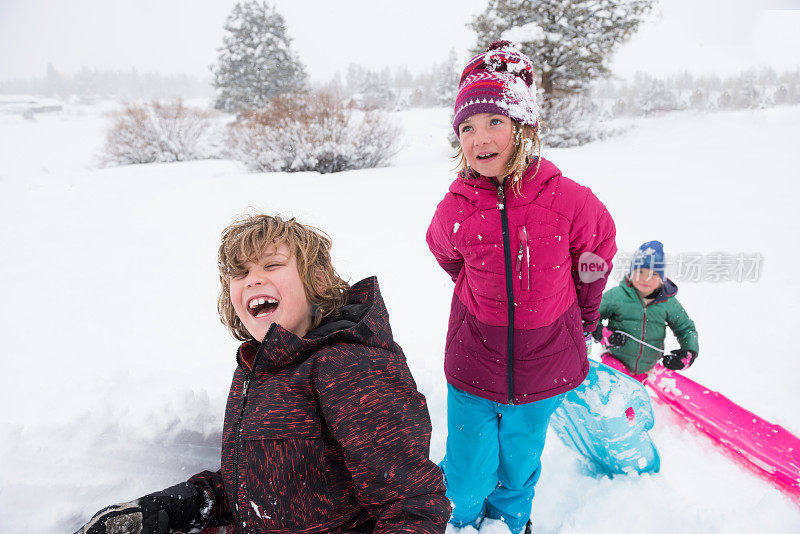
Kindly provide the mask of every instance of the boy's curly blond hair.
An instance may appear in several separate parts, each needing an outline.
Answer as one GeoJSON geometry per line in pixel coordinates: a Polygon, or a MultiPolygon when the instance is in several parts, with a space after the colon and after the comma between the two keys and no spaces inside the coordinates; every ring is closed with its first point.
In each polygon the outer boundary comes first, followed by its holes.
{"type": "Polygon", "coordinates": [[[300,223],[293,218],[284,221],[281,217],[260,214],[243,216],[223,230],[218,256],[218,263],[221,291],[218,300],[218,309],[221,320],[235,338],[241,341],[247,341],[253,338],[236,314],[230,298],[230,278],[244,271],[246,262],[258,262],[268,247],[285,244],[296,261],[307,299],[313,310],[311,329],[315,328],[327,317],[335,315],[346,302],[346,292],[351,286],[337,274],[332,265],[330,251],[332,244],[330,238],[320,230],[300,223]]]}

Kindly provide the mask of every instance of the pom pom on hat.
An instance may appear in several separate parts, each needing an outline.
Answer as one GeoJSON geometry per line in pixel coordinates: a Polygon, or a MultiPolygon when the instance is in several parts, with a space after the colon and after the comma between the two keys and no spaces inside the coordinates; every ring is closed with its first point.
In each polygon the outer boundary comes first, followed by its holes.
{"type": "Polygon", "coordinates": [[[487,49],[487,53],[484,54],[484,60],[487,70],[498,72],[509,72],[523,79],[528,87],[535,86],[534,79],[533,65],[527,57],[519,51],[518,46],[510,41],[504,40],[496,40],[487,49]],[[493,51],[499,51],[498,54],[489,54],[493,51]]]}
{"type": "Polygon", "coordinates": [[[478,113],[495,113],[507,116],[520,122],[538,128],[539,108],[535,98],[536,92],[533,66],[529,58],[521,52],[517,44],[504,40],[493,41],[484,53],[478,54],[467,63],[462,73],[455,104],[453,127],[458,137],[458,125],[467,118],[478,113]]]}

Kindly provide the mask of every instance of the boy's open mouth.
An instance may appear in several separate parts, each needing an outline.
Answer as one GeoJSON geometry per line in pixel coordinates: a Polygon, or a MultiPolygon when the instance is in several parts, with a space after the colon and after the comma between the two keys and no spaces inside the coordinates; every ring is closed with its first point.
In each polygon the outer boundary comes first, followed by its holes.
{"type": "Polygon", "coordinates": [[[476,156],[477,159],[482,160],[488,159],[498,155],[498,153],[492,153],[488,154],[485,154],[476,156]]]}
{"type": "Polygon", "coordinates": [[[251,315],[256,318],[263,317],[269,315],[279,304],[278,300],[271,297],[253,297],[248,303],[248,310],[251,315]]]}

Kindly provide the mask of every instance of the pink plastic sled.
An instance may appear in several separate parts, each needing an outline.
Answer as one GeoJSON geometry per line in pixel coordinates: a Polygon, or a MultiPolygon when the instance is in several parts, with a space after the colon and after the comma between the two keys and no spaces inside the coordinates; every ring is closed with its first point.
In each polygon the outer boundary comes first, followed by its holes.
{"type": "Polygon", "coordinates": [[[659,364],[652,371],[646,383],[655,393],[657,399],[667,405],[712,439],[714,443],[728,450],[749,469],[766,479],[791,496],[800,504],[800,439],[782,427],[771,423],[738,405],[719,393],[708,389],[686,377],[663,367],[659,364]]]}

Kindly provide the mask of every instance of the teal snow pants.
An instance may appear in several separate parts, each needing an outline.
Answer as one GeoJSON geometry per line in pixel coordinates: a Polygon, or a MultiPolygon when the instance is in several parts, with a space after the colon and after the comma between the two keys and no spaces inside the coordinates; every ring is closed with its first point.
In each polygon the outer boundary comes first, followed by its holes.
{"type": "Polygon", "coordinates": [[[511,533],[521,533],[530,517],[535,486],[541,474],[541,458],[550,417],[562,400],[562,395],[522,405],[506,405],[475,396],[448,384],[447,418],[448,432],[445,457],[441,464],[447,489],[447,496],[453,504],[451,523],[458,527],[473,526],[477,528],[484,517],[501,520],[507,524],[511,533]]]}

